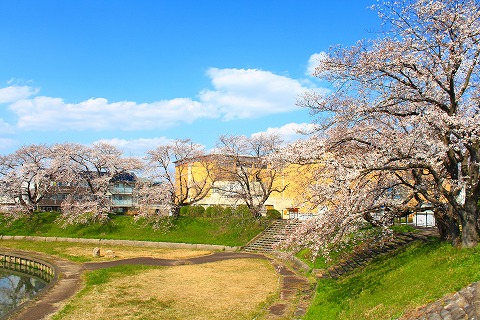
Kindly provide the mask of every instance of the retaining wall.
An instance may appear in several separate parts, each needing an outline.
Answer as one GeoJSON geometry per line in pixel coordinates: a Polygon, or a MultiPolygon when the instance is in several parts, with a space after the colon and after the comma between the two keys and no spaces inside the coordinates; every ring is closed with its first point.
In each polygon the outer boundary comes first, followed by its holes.
{"type": "Polygon", "coordinates": [[[225,251],[230,252],[240,251],[240,247],[236,247],[220,245],[200,244],[179,243],[147,241],[125,240],[95,239],[73,238],[51,237],[25,236],[0,236],[0,239],[5,240],[25,240],[34,241],[57,242],[69,242],[93,244],[97,246],[102,245],[114,245],[129,246],[144,247],[167,248],[195,249],[200,250],[225,251]]]}
{"type": "Polygon", "coordinates": [[[40,259],[22,255],[15,253],[0,253],[0,267],[2,268],[20,272],[36,276],[48,282],[52,281],[55,277],[56,274],[55,267],[51,264],[40,259]]]}

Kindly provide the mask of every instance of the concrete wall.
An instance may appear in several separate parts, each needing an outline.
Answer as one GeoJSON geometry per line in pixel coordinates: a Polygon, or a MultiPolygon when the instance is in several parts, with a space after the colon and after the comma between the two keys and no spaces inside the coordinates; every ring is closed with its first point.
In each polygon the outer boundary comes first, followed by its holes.
{"type": "Polygon", "coordinates": [[[221,245],[201,244],[178,243],[146,241],[126,240],[93,239],[75,238],[48,237],[26,236],[5,236],[0,236],[0,240],[26,240],[33,241],[56,242],[65,242],[84,243],[96,245],[114,245],[125,246],[146,247],[163,248],[190,249],[233,252],[240,250],[240,247],[234,247],[221,245]]]}

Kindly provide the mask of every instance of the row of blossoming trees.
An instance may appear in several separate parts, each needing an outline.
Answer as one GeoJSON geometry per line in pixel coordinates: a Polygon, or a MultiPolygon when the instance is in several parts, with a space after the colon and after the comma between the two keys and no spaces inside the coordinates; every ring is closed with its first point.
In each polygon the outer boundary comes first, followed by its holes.
{"type": "Polygon", "coordinates": [[[51,146],[41,145],[30,145],[22,147],[12,154],[0,157],[0,193],[3,197],[4,202],[10,202],[10,206],[2,208],[4,212],[10,213],[12,218],[33,213],[44,198],[57,193],[65,192],[63,188],[70,187],[68,198],[63,201],[62,206],[67,221],[100,220],[106,218],[108,202],[108,191],[110,179],[116,175],[135,170],[140,168],[140,163],[134,158],[123,158],[119,150],[109,144],[98,144],[91,146],[86,146],[78,144],[65,143],[51,146]]]}
{"type": "Polygon", "coordinates": [[[107,219],[112,205],[111,198],[112,183],[120,176],[134,173],[137,177],[132,195],[138,216],[154,220],[169,215],[177,216],[182,206],[194,204],[206,197],[214,185],[217,190],[229,195],[233,204],[245,204],[256,218],[260,216],[264,203],[272,192],[279,191],[273,184],[276,173],[275,169],[266,167],[266,156],[278,150],[282,142],[275,135],[258,135],[250,138],[243,136],[220,136],[216,155],[206,155],[203,147],[188,140],[176,140],[148,151],[144,157],[127,157],[115,146],[105,143],[99,143],[89,146],[79,144],[67,143],[53,145],[31,145],[22,147],[12,154],[0,156],[0,194],[5,205],[1,210],[14,218],[34,213],[46,198],[58,195],[68,195],[61,203],[62,219],[68,223],[83,223],[107,219]],[[226,184],[214,184],[219,179],[230,181],[226,184]],[[194,163],[196,173],[192,173],[194,163]]]}

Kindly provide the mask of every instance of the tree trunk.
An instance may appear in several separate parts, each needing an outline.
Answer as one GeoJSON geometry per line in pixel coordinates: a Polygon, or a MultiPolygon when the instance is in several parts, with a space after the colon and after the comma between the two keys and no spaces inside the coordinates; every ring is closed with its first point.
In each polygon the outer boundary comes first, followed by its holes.
{"type": "Polygon", "coordinates": [[[464,209],[460,210],[459,215],[461,219],[462,227],[462,247],[468,248],[477,246],[478,244],[477,219],[478,219],[477,212],[477,205],[475,197],[471,197],[467,196],[465,200],[465,204],[464,209]]]}
{"type": "Polygon", "coordinates": [[[261,211],[261,207],[251,204],[246,206],[248,207],[251,213],[253,218],[257,219],[261,217],[262,215],[261,211]]]}
{"type": "Polygon", "coordinates": [[[451,242],[455,246],[460,244],[460,232],[459,223],[453,214],[451,205],[448,208],[448,212],[437,210],[439,211],[435,211],[435,217],[437,226],[440,236],[442,240],[451,242]]]}
{"type": "Polygon", "coordinates": [[[256,219],[260,218],[262,216],[260,212],[254,208],[250,209],[250,210],[252,214],[252,217],[256,219]]]}
{"type": "Polygon", "coordinates": [[[173,206],[171,213],[173,218],[176,219],[180,217],[180,212],[181,206],[173,206]]]}

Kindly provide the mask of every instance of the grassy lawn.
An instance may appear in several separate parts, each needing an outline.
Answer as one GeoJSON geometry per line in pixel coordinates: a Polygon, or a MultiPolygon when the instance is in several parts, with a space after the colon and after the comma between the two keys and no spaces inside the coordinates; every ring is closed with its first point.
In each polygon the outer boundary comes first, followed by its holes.
{"type": "Polygon", "coordinates": [[[457,249],[446,243],[422,243],[416,242],[394,255],[388,255],[380,257],[373,263],[337,280],[319,280],[316,295],[308,312],[304,319],[394,319],[399,317],[406,311],[434,301],[449,293],[457,291],[471,283],[480,280],[480,248],[468,249],[457,249]]]}
{"type": "MultiPolygon", "coordinates": [[[[279,282],[278,275],[269,261],[258,259],[247,259],[215,262],[203,265],[191,265],[168,267],[123,266],[107,269],[84,272],[84,287],[53,319],[250,319],[263,316],[267,305],[279,297],[279,282]]],[[[135,222],[132,216],[113,216],[109,222],[104,224],[76,225],[63,228],[56,222],[57,215],[50,213],[39,213],[28,219],[23,219],[9,223],[0,217],[0,235],[23,235],[57,237],[97,238],[215,244],[238,246],[243,245],[260,232],[271,222],[267,220],[257,220],[241,217],[181,217],[168,228],[154,230],[151,226],[135,222]]],[[[0,249],[9,250],[13,249],[41,252],[79,262],[109,260],[105,257],[92,258],[93,244],[86,244],[62,242],[48,242],[0,240],[0,249]]],[[[103,245],[100,251],[113,250],[117,258],[124,258],[145,256],[172,259],[183,259],[212,253],[209,251],[113,246],[103,245]]]]}
{"type": "Polygon", "coordinates": [[[155,230],[150,226],[140,222],[135,222],[133,216],[123,215],[113,215],[107,223],[94,223],[87,225],[74,225],[63,228],[56,222],[58,215],[53,213],[43,212],[35,214],[31,219],[22,219],[9,224],[4,218],[0,216],[0,235],[22,235],[56,237],[64,237],[114,239],[171,242],[214,244],[233,246],[240,246],[245,244],[267,226],[271,222],[264,219],[256,220],[249,218],[232,217],[231,219],[206,217],[181,217],[177,220],[167,229],[155,230]]]}
{"type": "MultiPolygon", "coordinates": [[[[351,239],[348,243],[344,243],[342,247],[334,248],[330,251],[328,262],[320,253],[312,262],[312,253],[310,249],[304,249],[296,253],[296,257],[303,261],[312,269],[326,269],[331,266],[335,265],[351,255],[353,250],[364,247],[367,244],[372,245],[371,238],[377,238],[381,231],[380,229],[369,226],[366,227],[358,231],[351,239]]],[[[389,228],[395,233],[415,233],[419,231],[409,225],[396,224],[389,228]]]]}

